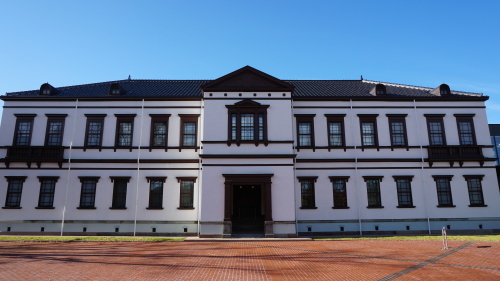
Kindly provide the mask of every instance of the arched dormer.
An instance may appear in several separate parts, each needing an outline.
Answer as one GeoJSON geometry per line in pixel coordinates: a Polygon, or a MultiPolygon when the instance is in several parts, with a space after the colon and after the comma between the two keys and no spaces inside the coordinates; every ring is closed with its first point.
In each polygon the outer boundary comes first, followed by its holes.
{"type": "Polygon", "coordinates": [[[451,95],[451,91],[449,86],[448,85],[443,83],[439,86],[431,91],[431,94],[438,96],[446,96],[451,95]]]}
{"type": "Polygon", "coordinates": [[[449,95],[451,94],[450,87],[446,84],[441,84],[439,87],[439,92],[441,96],[449,95]]]}
{"type": "Polygon", "coordinates": [[[48,83],[45,83],[41,85],[39,93],[41,95],[47,96],[54,95],[56,93],[56,89],[48,83]]]}
{"type": "Polygon", "coordinates": [[[111,96],[117,96],[121,95],[125,93],[124,89],[117,83],[112,83],[110,86],[108,94],[111,96]]]}
{"type": "Polygon", "coordinates": [[[387,95],[387,91],[385,85],[384,85],[380,83],[378,84],[376,84],[374,88],[370,91],[370,94],[376,96],[382,96],[387,95]]]}

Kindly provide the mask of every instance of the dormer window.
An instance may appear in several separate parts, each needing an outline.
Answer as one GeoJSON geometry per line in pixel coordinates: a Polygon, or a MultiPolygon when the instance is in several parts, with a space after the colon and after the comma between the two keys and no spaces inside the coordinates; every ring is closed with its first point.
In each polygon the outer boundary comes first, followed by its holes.
{"type": "Polygon", "coordinates": [[[40,90],[40,95],[44,95],[49,96],[55,93],[55,89],[49,83],[45,83],[41,85],[40,90]]]}
{"type": "Polygon", "coordinates": [[[448,95],[452,94],[451,93],[450,88],[447,84],[442,84],[439,86],[440,94],[441,96],[448,95]]]}
{"type": "Polygon", "coordinates": [[[124,91],[121,86],[117,83],[112,83],[114,84],[111,84],[109,91],[109,95],[121,95],[124,91]]]}
{"type": "Polygon", "coordinates": [[[381,95],[385,95],[387,94],[386,87],[382,84],[377,84],[376,87],[376,94],[377,96],[381,95]]]}

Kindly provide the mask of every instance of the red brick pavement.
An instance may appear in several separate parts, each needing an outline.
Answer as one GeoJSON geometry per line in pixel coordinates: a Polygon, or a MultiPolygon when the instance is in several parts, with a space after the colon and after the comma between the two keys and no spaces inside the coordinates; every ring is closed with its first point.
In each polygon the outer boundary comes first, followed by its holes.
{"type": "Polygon", "coordinates": [[[160,242],[153,243],[131,242],[0,242],[0,280],[302,280],[500,280],[500,242],[467,242],[449,241],[449,250],[443,250],[440,241],[404,241],[382,240],[332,241],[242,241],[236,240],[232,242],[160,242]]]}

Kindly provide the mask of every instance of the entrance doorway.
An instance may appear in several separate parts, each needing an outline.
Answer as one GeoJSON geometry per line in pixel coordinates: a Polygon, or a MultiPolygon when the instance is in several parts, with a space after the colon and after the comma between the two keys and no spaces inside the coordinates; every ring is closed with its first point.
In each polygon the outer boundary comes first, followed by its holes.
{"type": "Polygon", "coordinates": [[[224,184],[224,220],[223,237],[274,237],[273,229],[271,187],[273,174],[223,174],[225,179],[224,184]]]}
{"type": "Polygon", "coordinates": [[[233,185],[233,196],[232,225],[233,230],[232,237],[255,236],[264,235],[264,219],[262,190],[261,185],[233,185]]]}

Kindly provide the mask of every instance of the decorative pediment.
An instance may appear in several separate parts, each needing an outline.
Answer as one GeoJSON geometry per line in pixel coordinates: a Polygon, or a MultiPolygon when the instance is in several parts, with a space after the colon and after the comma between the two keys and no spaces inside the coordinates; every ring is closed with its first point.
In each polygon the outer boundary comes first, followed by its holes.
{"type": "Polygon", "coordinates": [[[267,108],[270,106],[268,105],[263,105],[257,102],[250,99],[244,99],[232,105],[226,105],[227,108],[267,108]]]}
{"type": "Polygon", "coordinates": [[[222,92],[291,92],[294,87],[290,84],[249,66],[244,67],[212,81],[206,84],[201,87],[203,91],[222,92]]]}

